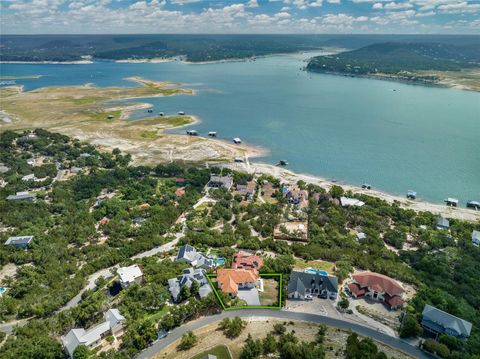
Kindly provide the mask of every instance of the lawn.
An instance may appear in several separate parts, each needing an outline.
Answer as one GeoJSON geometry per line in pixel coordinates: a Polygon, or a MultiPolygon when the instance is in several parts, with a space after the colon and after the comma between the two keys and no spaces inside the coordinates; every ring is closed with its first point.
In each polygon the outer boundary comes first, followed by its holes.
{"type": "Polygon", "coordinates": [[[223,345],[220,345],[198,354],[191,358],[192,359],[202,359],[208,354],[216,355],[218,359],[231,359],[231,357],[227,347],[223,345]]]}
{"type": "Polygon", "coordinates": [[[278,301],[278,284],[276,280],[274,279],[268,278],[263,278],[264,287],[264,291],[259,293],[260,302],[262,306],[267,306],[272,305],[278,301]]]}
{"type": "Polygon", "coordinates": [[[158,322],[169,310],[169,308],[166,304],[161,310],[153,314],[148,316],[147,319],[149,319],[154,322],[158,322]]]}
{"type": "Polygon", "coordinates": [[[312,268],[320,270],[324,270],[331,274],[334,272],[334,268],[335,264],[334,263],[320,260],[313,260],[306,262],[305,261],[301,259],[297,259],[294,266],[295,268],[304,269],[308,268],[312,268]]]}

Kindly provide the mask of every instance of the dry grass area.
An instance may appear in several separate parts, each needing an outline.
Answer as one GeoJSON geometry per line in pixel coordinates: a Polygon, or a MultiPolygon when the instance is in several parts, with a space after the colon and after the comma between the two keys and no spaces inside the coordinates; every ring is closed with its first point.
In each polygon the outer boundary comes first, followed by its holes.
{"type": "MultiPolygon", "coordinates": [[[[131,154],[135,163],[149,164],[176,160],[190,162],[210,160],[217,161],[231,160],[235,157],[242,156],[250,150],[244,146],[234,146],[220,141],[203,138],[166,134],[166,129],[195,123],[196,119],[192,116],[169,116],[133,121],[124,121],[130,112],[151,106],[149,104],[132,102],[105,102],[112,100],[130,99],[179,95],[194,95],[192,90],[179,87],[175,84],[163,82],[156,82],[134,77],[127,79],[136,82],[141,86],[133,87],[118,87],[98,88],[87,85],[80,86],[46,87],[25,93],[20,86],[2,87],[0,93],[0,106],[4,117],[8,117],[9,121],[0,121],[0,131],[30,129],[40,127],[65,134],[100,146],[110,150],[116,147],[131,154]]],[[[251,155],[255,155],[255,151],[251,151],[251,155]]]]}
{"type": "MultiPolygon", "coordinates": [[[[214,346],[220,345],[224,345],[228,347],[232,355],[232,359],[238,359],[246,338],[249,332],[254,339],[262,339],[272,330],[275,323],[283,323],[282,321],[272,320],[258,320],[249,321],[246,328],[238,338],[234,339],[229,339],[224,336],[222,332],[217,330],[218,323],[211,324],[200,329],[194,332],[198,339],[198,344],[190,350],[177,352],[178,341],[165,348],[154,357],[156,359],[189,359],[202,352],[214,346]]],[[[325,338],[326,358],[344,358],[343,351],[345,347],[348,334],[349,333],[329,327],[325,338]]],[[[291,324],[287,324],[287,330],[290,331],[294,330],[297,337],[304,341],[314,341],[318,328],[316,324],[298,321],[296,321],[291,324]]],[[[377,342],[379,349],[385,352],[389,358],[404,359],[408,359],[412,357],[377,342]]]]}
{"type": "Polygon", "coordinates": [[[431,75],[439,77],[439,84],[447,87],[465,90],[476,91],[480,91],[480,69],[466,69],[459,71],[430,71],[425,73],[421,72],[421,74],[431,75]]]}
{"type": "Polygon", "coordinates": [[[259,296],[261,305],[265,306],[268,305],[272,305],[277,302],[278,296],[278,283],[275,279],[269,278],[263,278],[264,290],[263,292],[259,292],[259,296]]]}

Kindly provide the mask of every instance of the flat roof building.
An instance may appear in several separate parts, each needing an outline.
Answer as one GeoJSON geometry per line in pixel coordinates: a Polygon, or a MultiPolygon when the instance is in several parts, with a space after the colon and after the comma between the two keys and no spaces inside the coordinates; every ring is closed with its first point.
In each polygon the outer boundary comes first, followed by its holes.
{"type": "Polygon", "coordinates": [[[12,236],[14,237],[9,237],[5,243],[5,245],[9,245],[14,246],[18,248],[27,248],[30,244],[32,241],[34,237],[32,236],[12,236]]]}
{"type": "Polygon", "coordinates": [[[139,266],[137,264],[127,267],[122,267],[118,269],[117,273],[119,274],[120,278],[120,283],[122,287],[122,288],[126,288],[135,283],[141,283],[143,276],[143,274],[139,266]]]}

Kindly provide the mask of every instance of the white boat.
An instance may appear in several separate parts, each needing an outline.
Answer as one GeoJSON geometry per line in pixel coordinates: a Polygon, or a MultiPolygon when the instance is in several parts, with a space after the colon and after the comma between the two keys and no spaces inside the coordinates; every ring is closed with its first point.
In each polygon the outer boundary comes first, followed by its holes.
{"type": "Polygon", "coordinates": [[[233,137],[233,142],[236,144],[241,144],[242,142],[240,138],[236,137],[234,139],[233,137]]]}

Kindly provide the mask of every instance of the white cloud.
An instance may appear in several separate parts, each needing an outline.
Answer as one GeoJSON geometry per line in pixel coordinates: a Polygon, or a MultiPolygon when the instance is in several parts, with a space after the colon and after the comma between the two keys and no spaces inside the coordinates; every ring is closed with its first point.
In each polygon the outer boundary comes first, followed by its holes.
{"type": "Polygon", "coordinates": [[[374,3],[372,6],[373,9],[381,9],[383,8],[383,4],[381,3],[374,3]]]}
{"type": "Polygon", "coordinates": [[[439,5],[437,9],[441,12],[444,13],[450,13],[454,14],[459,13],[475,13],[480,12],[480,4],[467,3],[466,1],[462,2],[449,4],[439,5]]]}
{"type": "Polygon", "coordinates": [[[398,9],[404,9],[413,7],[414,6],[410,3],[391,2],[386,4],[385,3],[384,8],[387,9],[393,10],[398,9]]]}
{"type": "Polygon", "coordinates": [[[254,8],[259,7],[257,0],[249,0],[247,4],[246,3],[246,7],[250,8],[254,8]]]}

